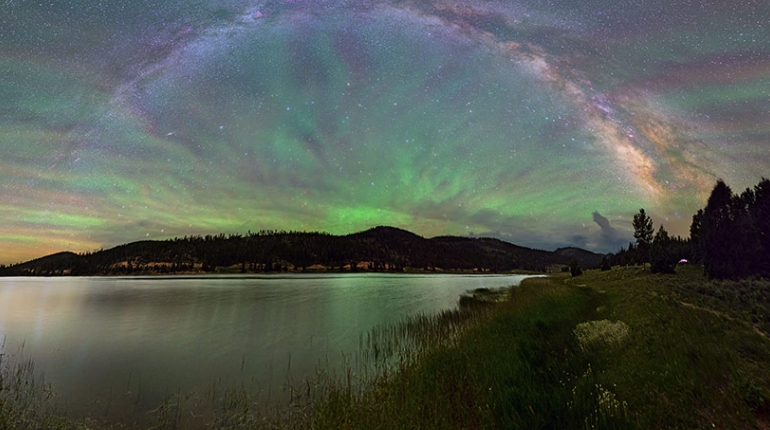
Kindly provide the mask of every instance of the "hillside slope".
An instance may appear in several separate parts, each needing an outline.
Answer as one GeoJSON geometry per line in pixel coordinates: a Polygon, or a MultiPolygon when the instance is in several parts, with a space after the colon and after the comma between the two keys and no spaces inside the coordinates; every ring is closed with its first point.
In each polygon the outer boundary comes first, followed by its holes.
{"type": "Polygon", "coordinates": [[[549,267],[569,264],[570,260],[577,259],[584,268],[596,267],[603,256],[581,249],[569,254],[531,249],[492,238],[475,238],[444,236],[428,239],[402,229],[381,226],[369,230],[344,236],[310,232],[262,232],[246,235],[187,237],[161,241],[139,241],[87,254],[60,253],[1,269],[0,275],[109,275],[155,273],[203,273],[229,271],[247,273],[289,271],[393,271],[400,272],[409,270],[450,271],[505,272],[515,270],[544,271],[549,267]]]}

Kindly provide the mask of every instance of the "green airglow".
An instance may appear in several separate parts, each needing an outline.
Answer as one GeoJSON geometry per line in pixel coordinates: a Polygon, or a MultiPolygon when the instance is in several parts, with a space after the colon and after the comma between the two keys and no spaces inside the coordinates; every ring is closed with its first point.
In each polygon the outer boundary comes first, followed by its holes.
{"type": "MultiPolygon", "coordinates": [[[[504,2],[424,3],[378,2],[345,7],[329,2],[281,2],[255,10],[233,2],[215,7],[178,0],[147,13],[142,5],[75,2],[43,9],[28,1],[5,4],[12,19],[0,31],[0,221],[11,229],[0,232],[0,262],[6,261],[7,249],[22,240],[31,259],[35,248],[50,250],[49,240],[76,252],[141,239],[273,229],[326,231],[341,235],[381,225],[394,225],[423,235],[491,233],[525,245],[548,247],[577,244],[608,252],[631,237],[630,217],[642,206],[660,219],[686,219],[699,208],[717,176],[727,179],[736,190],[757,182],[770,164],[766,149],[768,70],[763,48],[770,39],[769,29],[753,24],[770,12],[765,5],[692,10],[681,0],[619,6],[591,0],[578,6],[562,2],[549,6],[504,2]],[[604,233],[592,218],[595,211],[610,219],[618,232],[604,233]],[[663,9],[684,18],[659,17],[663,9]]],[[[673,234],[688,234],[684,220],[668,230],[673,234]]]]}

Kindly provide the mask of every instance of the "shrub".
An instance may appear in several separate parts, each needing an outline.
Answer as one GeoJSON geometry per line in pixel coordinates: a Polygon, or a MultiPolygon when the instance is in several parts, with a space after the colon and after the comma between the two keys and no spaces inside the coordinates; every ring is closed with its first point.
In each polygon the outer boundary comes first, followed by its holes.
{"type": "Polygon", "coordinates": [[[581,349],[585,350],[593,346],[615,345],[620,343],[628,337],[629,332],[629,328],[627,324],[621,321],[613,322],[606,320],[590,321],[578,324],[573,331],[574,334],[577,339],[581,349]]]}
{"type": "Polygon", "coordinates": [[[570,272],[573,277],[582,275],[582,270],[579,265],[579,262],[576,260],[572,260],[569,267],[570,268],[570,272]]]}

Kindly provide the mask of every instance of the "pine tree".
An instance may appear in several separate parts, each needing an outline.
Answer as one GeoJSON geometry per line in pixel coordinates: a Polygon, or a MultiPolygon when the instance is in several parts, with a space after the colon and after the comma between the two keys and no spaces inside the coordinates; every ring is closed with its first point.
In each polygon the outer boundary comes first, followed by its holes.
{"type": "Polygon", "coordinates": [[[671,274],[675,273],[675,268],[678,260],[672,249],[672,240],[663,226],[661,225],[652,242],[650,255],[651,263],[651,273],[666,273],[671,274]]]}
{"type": "Polygon", "coordinates": [[[582,275],[583,273],[582,269],[580,267],[579,262],[575,259],[571,261],[569,266],[570,272],[573,277],[582,275]]]}
{"type": "Polygon", "coordinates": [[[734,267],[734,235],[732,229],[732,206],[733,194],[731,188],[719,179],[708,200],[707,205],[703,212],[702,235],[703,262],[706,273],[710,278],[733,278],[737,276],[734,267]]]}
{"type": "Polygon", "coordinates": [[[760,276],[766,277],[770,277],[770,180],[763,178],[754,188],[755,199],[754,206],[750,209],[755,222],[756,232],[759,244],[758,267],[754,268],[760,276]]]}
{"type": "Polygon", "coordinates": [[[600,267],[601,271],[607,271],[611,270],[610,256],[606,255],[605,255],[602,259],[600,267]]]}
{"type": "Polygon", "coordinates": [[[645,211],[643,208],[633,217],[634,237],[636,240],[638,251],[643,268],[646,267],[646,264],[649,259],[650,246],[653,239],[654,229],[652,219],[646,215],[645,211]]]}
{"type": "Polygon", "coordinates": [[[732,251],[733,277],[740,278],[745,278],[750,276],[755,273],[761,262],[759,258],[761,254],[759,236],[753,210],[756,205],[756,196],[754,190],[750,189],[746,189],[741,195],[736,195],[731,198],[731,228],[733,237],[732,246],[732,251]]]}
{"type": "Polygon", "coordinates": [[[702,209],[699,209],[697,213],[693,216],[693,220],[690,229],[690,237],[692,248],[692,252],[689,258],[694,262],[701,262],[703,253],[702,247],[703,245],[703,223],[704,213],[702,209]]]}

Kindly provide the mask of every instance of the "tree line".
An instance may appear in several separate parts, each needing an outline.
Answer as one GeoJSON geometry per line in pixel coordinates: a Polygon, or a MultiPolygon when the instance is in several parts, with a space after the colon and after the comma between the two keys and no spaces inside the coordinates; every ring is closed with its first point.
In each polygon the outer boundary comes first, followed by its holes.
{"type": "Polygon", "coordinates": [[[754,277],[770,277],[770,180],[764,178],[753,188],[747,188],[740,194],[733,193],[729,186],[722,181],[718,181],[710,196],[704,209],[698,211],[693,217],[690,233],[694,248],[703,263],[707,275],[712,278],[727,279],[754,277]]]}
{"type": "Polygon", "coordinates": [[[748,188],[739,194],[734,193],[724,181],[718,180],[707,201],[706,206],[693,215],[689,238],[671,237],[662,225],[656,233],[651,219],[642,208],[634,217],[633,222],[635,242],[629,243],[628,248],[623,248],[613,255],[608,256],[603,268],[613,265],[649,264],[652,273],[673,273],[678,263],[683,260],[693,263],[702,263],[707,277],[714,279],[738,279],[754,277],[770,278],[770,180],[764,178],[752,188],[748,188]]]}
{"type": "Polygon", "coordinates": [[[629,243],[628,248],[621,248],[617,253],[610,255],[602,265],[602,269],[607,270],[612,266],[617,265],[625,266],[630,265],[641,265],[646,269],[648,263],[650,266],[650,270],[654,273],[674,273],[677,265],[680,261],[696,262],[696,256],[693,251],[692,241],[688,238],[683,238],[679,236],[671,236],[662,224],[656,232],[651,218],[642,207],[638,213],[634,215],[633,222],[635,242],[629,243]]]}
{"type": "MultiPolygon", "coordinates": [[[[363,232],[342,236],[316,232],[261,231],[256,233],[224,235],[190,236],[161,241],[139,241],[104,250],[79,254],[64,252],[9,267],[0,267],[0,276],[107,275],[130,275],[160,273],[201,273],[224,272],[259,273],[321,271],[366,271],[387,272],[452,270],[486,272],[503,272],[515,269],[541,271],[552,265],[566,264],[568,258],[558,253],[524,248],[492,238],[467,238],[446,236],[426,239],[407,231],[389,227],[378,227],[363,232]]],[[[591,257],[602,257],[587,251],[581,262],[586,267],[595,267],[598,261],[594,262],[591,257]]]]}

